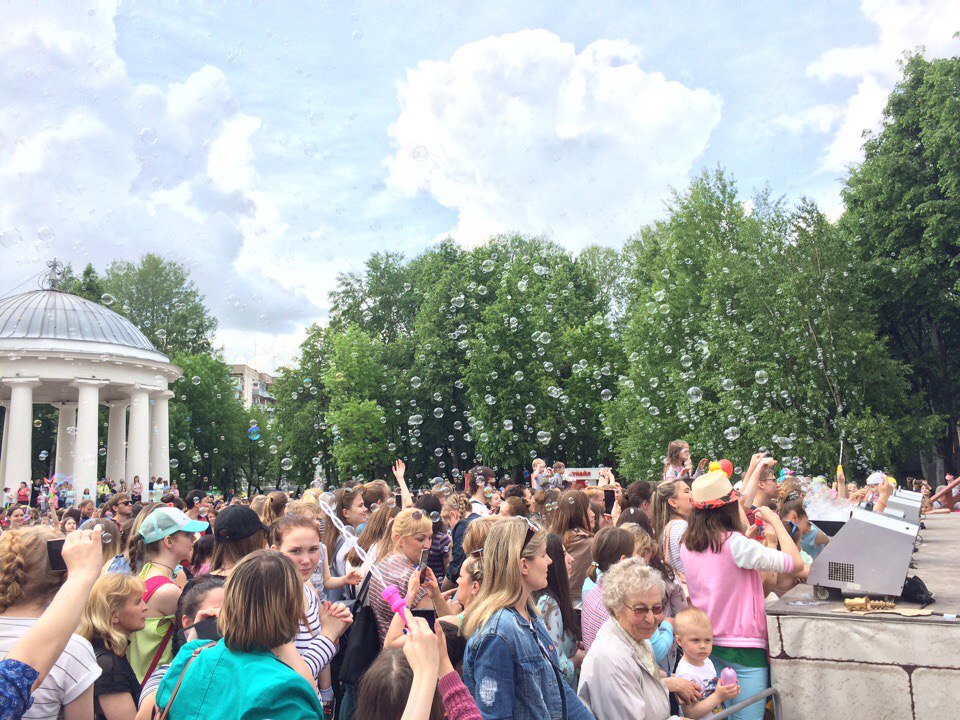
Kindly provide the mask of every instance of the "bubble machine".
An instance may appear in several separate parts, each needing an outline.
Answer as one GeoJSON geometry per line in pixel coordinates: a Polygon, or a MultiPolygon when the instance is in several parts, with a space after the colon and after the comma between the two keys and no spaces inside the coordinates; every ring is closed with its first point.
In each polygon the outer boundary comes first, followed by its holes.
{"type": "Polygon", "coordinates": [[[922,504],[922,494],[917,492],[909,491],[898,488],[894,493],[887,501],[884,513],[896,517],[901,517],[905,520],[914,524],[919,525],[922,518],[921,510],[922,504]]]}
{"type": "Polygon", "coordinates": [[[919,526],[902,518],[871,512],[858,508],[853,510],[850,518],[838,531],[811,565],[808,580],[817,598],[823,600],[840,598],[844,592],[876,595],[893,598],[901,594],[917,539],[919,526]]]}

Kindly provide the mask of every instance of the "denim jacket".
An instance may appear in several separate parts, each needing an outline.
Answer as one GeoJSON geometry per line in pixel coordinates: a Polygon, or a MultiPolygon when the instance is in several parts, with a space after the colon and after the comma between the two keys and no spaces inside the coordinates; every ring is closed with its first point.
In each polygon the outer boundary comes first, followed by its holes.
{"type": "Polygon", "coordinates": [[[540,618],[531,610],[532,621],[528,622],[512,607],[495,612],[484,626],[477,630],[467,643],[463,664],[465,685],[473,696],[484,720],[588,720],[594,717],[570,687],[563,679],[557,647],[540,618]]]}

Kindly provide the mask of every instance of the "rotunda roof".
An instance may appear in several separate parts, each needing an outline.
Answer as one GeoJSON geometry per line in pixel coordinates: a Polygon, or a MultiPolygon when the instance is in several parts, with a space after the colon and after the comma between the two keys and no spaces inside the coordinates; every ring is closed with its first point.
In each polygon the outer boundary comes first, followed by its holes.
{"type": "Polygon", "coordinates": [[[108,308],[75,295],[54,289],[42,289],[0,299],[0,349],[64,351],[97,354],[107,353],[156,361],[166,362],[168,358],[157,350],[140,330],[127,319],[108,308]]]}

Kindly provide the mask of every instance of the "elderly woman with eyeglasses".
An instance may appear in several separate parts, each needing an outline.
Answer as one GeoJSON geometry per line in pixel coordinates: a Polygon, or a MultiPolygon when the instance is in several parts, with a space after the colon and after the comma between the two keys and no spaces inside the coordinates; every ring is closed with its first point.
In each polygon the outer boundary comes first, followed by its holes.
{"type": "Polygon", "coordinates": [[[663,612],[664,580],[639,557],[630,557],[612,566],[603,577],[602,598],[610,618],[602,625],[583,662],[577,695],[599,720],[664,720],[675,717],[671,715],[668,689],[661,677],[649,639],[657,628],[663,612]]]}

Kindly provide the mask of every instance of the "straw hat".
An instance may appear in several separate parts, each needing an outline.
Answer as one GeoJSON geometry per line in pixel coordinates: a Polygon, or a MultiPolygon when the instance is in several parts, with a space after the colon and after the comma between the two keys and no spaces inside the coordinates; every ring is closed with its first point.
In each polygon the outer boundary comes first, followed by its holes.
{"type": "Polygon", "coordinates": [[[740,495],[732,486],[725,472],[721,470],[714,470],[698,477],[692,484],[693,506],[699,509],[716,508],[737,501],[740,495]]]}

